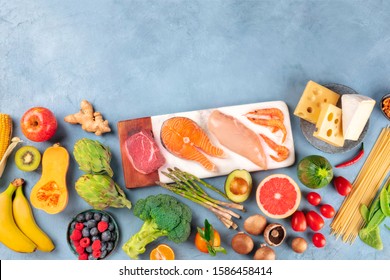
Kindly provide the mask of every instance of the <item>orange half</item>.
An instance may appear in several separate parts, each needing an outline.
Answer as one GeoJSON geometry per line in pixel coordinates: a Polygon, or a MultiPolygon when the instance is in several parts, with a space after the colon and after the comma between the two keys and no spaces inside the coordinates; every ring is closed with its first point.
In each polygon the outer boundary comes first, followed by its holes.
{"type": "Polygon", "coordinates": [[[173,260],[175,259],[175,255],[173,249],[167,245],[165,244],[161,244],[159,245],[151,251],[150,256],[150,260],[173,260]]]}

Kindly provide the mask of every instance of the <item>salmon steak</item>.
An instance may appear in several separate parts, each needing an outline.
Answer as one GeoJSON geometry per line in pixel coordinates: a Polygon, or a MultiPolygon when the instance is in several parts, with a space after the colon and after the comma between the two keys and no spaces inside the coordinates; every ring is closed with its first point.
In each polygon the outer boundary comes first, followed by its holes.
{"type": "Polygon", "coordinates": [[[206,156],[201,152],[203,152],[210,156],[224,158],[225,154],[221,148],[214,146],[205,132],[197,123],[190,119],[185,117],[173,117],[168,119],[162,124],[160,136],[163,146],[171,153],[180,158],[195,161],[201,164],[205,168],[210,171],[216,171],[216,165],[206,156]]]}
{"type": "Polygon", "coordinates": [[[232,116],[224,114],[218,110],[214,110],[210,115],[208,121],[208,130],[216,137],[220,144],[233,152],[238,154],[251,161],[263,170],[267,169],[266,159],[262,145],[259,136],[237,119],[232,116]]]}

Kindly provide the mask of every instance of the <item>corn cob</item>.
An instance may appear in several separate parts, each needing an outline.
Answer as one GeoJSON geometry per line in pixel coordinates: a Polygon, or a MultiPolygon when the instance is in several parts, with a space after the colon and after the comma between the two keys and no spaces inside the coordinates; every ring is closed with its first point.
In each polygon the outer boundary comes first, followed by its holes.
{"type": "Polygon", "coordinates": [[[0,160],[2,159],[10,143],[12,132],[12,120],[10,116],[6,114],[0,113],[0,160]]]}

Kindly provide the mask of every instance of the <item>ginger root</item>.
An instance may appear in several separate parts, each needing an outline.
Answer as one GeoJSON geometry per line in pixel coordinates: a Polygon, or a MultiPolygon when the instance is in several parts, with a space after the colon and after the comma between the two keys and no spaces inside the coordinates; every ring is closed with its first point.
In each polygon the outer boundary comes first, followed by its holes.
{"type": "Polygon", "coordinates": [[[80,111],[74,114],[66,116],[64,119],[67,122],[73,124],[81,124],[83,130],[90,132],[94,132],[98,137],[104,133],[111,131],[107,120],[103,120],[103,117],[100,112],[95,112],[91,103],[84,99],[81,103],[81,107],[80,111]]]}

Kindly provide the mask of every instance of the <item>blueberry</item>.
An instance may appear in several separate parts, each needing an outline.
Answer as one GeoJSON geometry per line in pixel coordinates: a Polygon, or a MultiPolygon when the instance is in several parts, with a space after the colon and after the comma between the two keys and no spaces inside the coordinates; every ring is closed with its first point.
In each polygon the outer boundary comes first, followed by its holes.
{"type": "Polygon", "coordinates": [[[88,260],[96,260],[96,258],[91,254],[88,255],[88,260]]]}
{"type": "Polygon", "coordinates": [[[96,221],[92,219],[93,220],[89,220],[88,219],[87,224],[86,226],[90,229],[94,228],[95,226],[96,228],[97,222],[96,221]]]}
{"type": "Polygon", "coordinates": [[[101,250],[101,254],[100,259],[104,259],[107,255],[107,250],[101,250]]]}
{"type": "Polygon", "coordinates": [[[93,236],[97,236],[99,233],[98,229],[95,227],[94,227],[90,229],[90,235],[93,236]]]}
{"type": "Polygon", "coordinates": [[[90,236],[90,232],[88,228],[86,227],[85,226],[82,230],[82,236],[85,237],[89,237],[90,236]]]}
{"type": "Polygon", "coordinates": [[[117,236],[116,233],[117,232],[111,232],[111,241],[115,241],[117,236]]]}
{"type": "Polygon", "coordinates": [[[115,229],[115,225],[113,223],[109,223],[108,228],[109,231],[113,231],[115,229]]]}
{"type": "Polygon", "coordinates": [[[85,220],[87,220],[87,221],[92,219],[93,217],[93,213],[91,212],[86,212],[85,215],[85,220]]]}
{"type": "Polygon", "coordinates": [[[100,237],[98,236],[92,236],[91,241],[92,239],[92,242],[96,240],[100,240],[100,237]]]}
{"type": "Polygon", "coordinates": [[[110,241],[112,237],[112,233],[109,231],[107,230],[103,232],[101,236],[103,242],[104,241],[110,241]]]}
{"type": "Polygon", "coordinates": [[[89,246],[85,248],[85,251],[90,254],[91,252],[92,254],[93,249],[92,251],[92,246],[89,246]]]}
{"type": "Polygon", "coordinates": [[[100,250],[102,251],[107,249],[107,243],[103,241],[102,243],[101,241],[101,249],[100,250]]]}
{"type": "Polygon", "coordinates": [[[97,212],[95,212],[93,216],[94,220],[96,221],[100,221],[102,216],[102,214],[97,212]]]}
{"type": "Polygon", "coordinates": [[[103,214],[101,218],[101,221],[109,222],[110,219],[108,215],[103,214]]]}
{"type": "Polygon", "coordinates": [[[71,229],[74,229],[75,227],[76,221],[73,221],[70,226],[71,229]]]}
{"type": "Polygon", "coordinates": [[[76,217],[76,221],[78,222],[82,222],[86,219],[85,218],[84,214],[80,213],[82,214],[78,214],[76,217]]]}
{"type": "Polygon", "coordinates": [[[114,247],[114,243],[112,242],[107,242],[107,251],[112,251],[114,247]]]}

